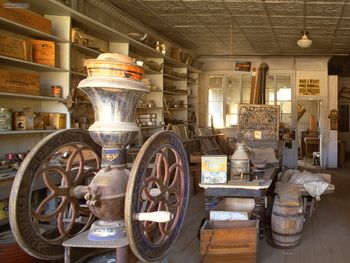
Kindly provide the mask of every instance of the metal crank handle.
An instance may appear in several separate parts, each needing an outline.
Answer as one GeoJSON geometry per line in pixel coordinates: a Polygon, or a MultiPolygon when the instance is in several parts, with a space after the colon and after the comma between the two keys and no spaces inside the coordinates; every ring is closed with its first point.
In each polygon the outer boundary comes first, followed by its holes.
{"type": "Polygon", "coordinates": [[[134,219],[138,221],[148,221],[162,223],[171,221],[174,217],[175,216],[171,213],[167,211],[157,211],[155,212],[148,212],[138,213],[134,215],[134,219]]]}

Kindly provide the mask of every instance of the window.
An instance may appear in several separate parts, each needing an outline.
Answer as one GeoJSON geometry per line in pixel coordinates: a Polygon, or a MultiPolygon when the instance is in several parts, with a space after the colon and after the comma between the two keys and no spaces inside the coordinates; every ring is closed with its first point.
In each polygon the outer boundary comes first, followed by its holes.
{"type": "Polygon", "coordinates": [[[208,118],[208,122],[209,126],[211,125],[210,121],[213,117],[213,121],[214,127],[224,127],[223,119],[224,113],[223,105],[224,103],[224,98],[223,93],[224,95],[223,79],[225,79],[221,76],[213,76],[209,78],[209,86],[208,107],[208,111],[209,115],[208,118]]]}
{"type": "MultiPolygon", "coordinates": [[[[211,125],[211,118],[213,118],[214,126],[218,128],[227,127],[231,127],[238,124],[238,105],[241,103],[249,103],[250,99],[251,83],[251,73],[240,73],[242,74],[222,75],[209,76],[208,103],[208,125],[211,125]]],[[[291,121],[291,96],[292,92],[291,85],[291,74],[269,74],[266,78],[266,104],[271,105],[280,105],[281,109],[281,121],[290,125],[291,121]]]]}

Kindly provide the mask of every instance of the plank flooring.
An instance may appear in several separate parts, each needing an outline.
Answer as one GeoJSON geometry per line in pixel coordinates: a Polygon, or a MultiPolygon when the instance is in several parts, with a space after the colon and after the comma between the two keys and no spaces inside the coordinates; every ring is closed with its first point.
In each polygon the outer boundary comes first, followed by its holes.
{"type": "MultiPolygon", "coordinates": [[[[259,241],[258,254],[257,263],[302,263],[306,262],[311,263],[346,263],[350,262],[350,163],[349,160],[343,168],[322,171],[332,174],[332,183],[336,185],[335,193],[329,195],[321,196],[321,201],[317,203],[317,208],[311,218],[307,217],[304,226],[301,242],[299,246],[293,249],[287,250],[282,250],[274,248],[269,245],[270,233],[270,229],[266,228],[266,234],[264,239],[259,241]]],[[[191,197],[183,229],[174,248],[170,253],[168,257],[168,263],[197,263],[201,262],[199,251],[200,247],[200,243],[197,237],[197,233],[201,219],[204,217],[204,197],[202,193],[191,197]]]]}

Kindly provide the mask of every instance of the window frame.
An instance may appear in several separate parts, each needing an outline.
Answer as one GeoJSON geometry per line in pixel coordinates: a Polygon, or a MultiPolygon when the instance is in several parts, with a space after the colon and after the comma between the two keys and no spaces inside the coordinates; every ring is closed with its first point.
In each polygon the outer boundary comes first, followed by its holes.
{"type": "MultiPolygon", "coordinates": [[[[207,114],[207,123],[210,127],[211,123],[210,123],[209,100],[209,92],[210,78],[215,77],[221,77],[223,85],[222,90],[223,88],[223,115],[222,113],[223,118],[222,122],[224,127],[216,127],[219,128],[233,128],[237,126],[237,124],[233,124],[232,126],[227,126],[227,115],[231,115],[233,114],[228,112],[228,105],[230,101],[228,98],[228,90],[229,92],[228,83],[229,77],[234,76],[239,76],[240,97],[239,95],[240,100],[238,104],[241,104],[243,100],[243,76],[247,76],[247,75],[251,76],[252,72],[227,72],[223,73],[209,73],[208,76],[209,81],[208,84],[208,89],[207,93],[208,97],[207,106],[208,109],[207,114]]],[[[290,103],[290,112],[285,114],[289,114],[292,116],[293,112],[294,83],[294,76],[293,71],[279,70],[275,70],[277,71],[272,71],[268,72],[267,76],[273,76],[274,78],[273,83],[274,101],[272,105],[278,105],[277,96],[277,77],[280,75],[285,75],[290,77],[290,81],[289,86],[291,90],[291,98],[288,102],[290,103]]],[[[293,121],[291,117],[291,119],[288,124],[292,126],[293,121]]],[[[282,110],[281,112],[281,121],[282,119],[282,110]]]]}

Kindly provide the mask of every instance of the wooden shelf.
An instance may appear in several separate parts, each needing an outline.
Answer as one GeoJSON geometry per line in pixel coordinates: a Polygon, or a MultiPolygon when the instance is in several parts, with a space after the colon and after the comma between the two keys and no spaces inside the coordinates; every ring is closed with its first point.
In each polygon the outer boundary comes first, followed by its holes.
{"type": "Polygon", "coordinates": [[[173,95],[186,96],[189,94],[185,93],[177,92],[165,91],[164,89],[164,94],[167,95],[173,95]]]}
{"type": "Polygon", "coordinates": [[[148,75],[146,74],[151,75],[164,74],[161,72],[149,69],[145,69],[145,74],[148,75]]]}
{"type": "Polygon", "coordinates": [[[0,25],[1,29],[5,30],[30,37],[38,39],[53,41],[59,43],[68,43],[68,40],[65,40],[59,37],[46,33],[33,28],[27,26],[7,19],[2,17],[0,17],[0,25]]]}
{"type": "Polygon", "coordinates": [[[0,55],[0,60],[1,62],[5,62],[7,66],[12,66],[21,67],[21,68],[35,71],[42,72],[68,72],[68,71],[63,69],[49,66],[32,62],[23,60],[0,55]]]}
{"type": "Polygon", "coordinates": [[[60,98],[51,97],[47,96],[42,96],[32,95],[20,94],[14,93],[0,92],[0,96],[5,97],[11,97],[27,99],[36,100],[56,101],[64,101],[64,99],[60,98]]]}
{"type": "Polygon", "coordinates": [[[72,47],[75,48],[82,53],[87,54],[85,55],[95,56],[96,56],[96,57],[102,53],[102,52],[99,51],[88,47],[84,46],[74,43],[72,43],[72,47]]]}
{"type": "Polygon", "coordinates": [[[179,108],[181,107],[177,108],[168,108],[168,110],[185,110],[188,108],[183,107],[179,108]]]}
{"type": "Polygon", "coordinates": [[[157,109],[163,109],[163,107],[137,107],[137,109],[147,109],[145,110],[150,109],[150,110],[157,109]]]}
{"type": "Polygon", "coordinates": [[[79,28],[85,29],[92,35],[103,39],[107,39],[112,42],[130,43],[130,51],[137,54],[143,54],[144,56],[156,58],[164,58],[166,63],[173,66],[178,67],[187,68],[191,72],[197,73],[201,72],[201,71],[191,66],[178,61],[166,56],[159,52],[154,48],[148,46],[128,36],[93,19],[55,0],[38,1],[36,0],[26,0],[26,3],[29,3],[31,7],[35,11],[49,15],[64,16],[70,16],[74,22],[74,26],[81,27],[79,28]]]}
{"type": "Polygon", "coordinates": [[[164,125],[158,125],[154,126],[150,126],[144,127],[140,127],[141,130],[153,129],[165,127],[164,125]]]}
{"type": "Polygon", "coordinates": [[[10,135],[27,134],[33,134],[48,133],[52,133],[58,131],[60,131],[56,129],[54,130],[32,130],[16,131],[17,130],[6,131],[0,132],[0,135],[10,135]]]}
{"type": "Polygon", "coordinates": [[[163,73],[165,74],[162,75],[166,78],[171,79],[177,81],[185,81],[188,79],[185,79],[171,75],[163,73]]]}

